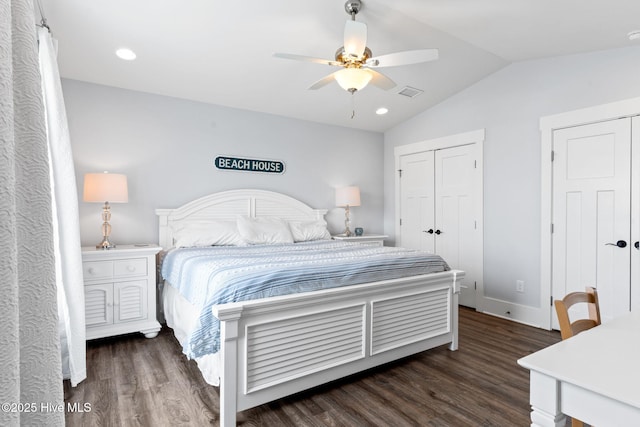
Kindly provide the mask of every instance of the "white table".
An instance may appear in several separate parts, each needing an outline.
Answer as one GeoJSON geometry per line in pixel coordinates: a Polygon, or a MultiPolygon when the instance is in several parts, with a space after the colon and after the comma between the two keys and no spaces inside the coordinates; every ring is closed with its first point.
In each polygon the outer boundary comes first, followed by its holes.
{"type": "Polygon", "coordinates": [[[640,312],[634,312],[604,324],[518,360],[520,365],[530,370],[530,402],[532,407],[531,426],[565,426],[565,414],[597,427],[616,426],[640,426],[640,312]]]}

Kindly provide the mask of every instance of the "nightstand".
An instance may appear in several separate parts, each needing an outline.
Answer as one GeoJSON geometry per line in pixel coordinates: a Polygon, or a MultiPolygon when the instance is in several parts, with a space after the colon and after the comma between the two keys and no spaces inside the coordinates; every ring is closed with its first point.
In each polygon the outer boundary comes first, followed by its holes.
{"type": "Polygon", "coordinates": [[[385,235],[368,235],[366,234],[361,236],[346,236],[336,235],[331,237],[335,240],[343,241],[356,242],[362,244],[374,246],[384,246],[384,240],[389,236],[385,235]]]}
{"type": "Polygon", "coordinates": [[[149,245],[122,245],[106,250],[93,247],[83,247],[82,251],[85,301],[86,339],[92,339],[140,331],[148,338],[154,338],[162,328],[156,317],[156,254],[162,249],[158,245],[149,245]]]}

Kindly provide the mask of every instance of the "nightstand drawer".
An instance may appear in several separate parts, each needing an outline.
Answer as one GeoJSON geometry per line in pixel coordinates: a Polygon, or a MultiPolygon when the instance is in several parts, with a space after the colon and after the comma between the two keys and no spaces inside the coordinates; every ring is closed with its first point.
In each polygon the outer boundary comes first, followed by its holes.
{"type": "Polygon", "coordinates": [[[90,262],[83,262],[83,272],[85,280],[102,279],[107,278],[111,278],[113,275],[113,261],[94,261],[90,262]]]}
{"type": "Polygon", "coordinates": [[[117,260],[115,261],[114,270],[114,277],[125,277],[143,275],[147,275],[147,260],[144,258],[131,258],[133,259],[117,260]]]}
{"type": "Polygon", "coordinates": [[[351,242],[355,242],[362,245],[375,246],[384,246],[384,240],[389,236],[385,235],[374,235],[350,236],[339,235],[331,237],[335,240],[351,242]]]}

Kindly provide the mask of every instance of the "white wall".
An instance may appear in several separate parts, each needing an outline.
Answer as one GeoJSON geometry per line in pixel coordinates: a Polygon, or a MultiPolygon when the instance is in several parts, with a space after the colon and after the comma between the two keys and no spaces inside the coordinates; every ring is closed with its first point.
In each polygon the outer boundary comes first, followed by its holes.
{"type": "Polygon", "coordinates": [[[81,198],[84,173],[106,171],[127,174],[129,187],[129,204],[112,204],[112,241],[117,244],[158,242],[156,208],[172,208],[209,193],[235,188],[254,188],[278,191],[299,199],[312,207],[332,209],[327,216],[331,232],[340,232],[344,224],[344,210],[334,208],[334,187],[346,185],[358,185],[361,189],[362,206],[352,208],[352,227],[361,226],[368,232],[381,234],[383,227],[383,134],[326,125],[235,109],[63,79],[63,88],[68,115],[80,202],[81,239],[83,245],[94,245],[100,241],[101,205],[83,202],[81,198]],[[287,171],[281,175],[216,170],[213,162],[217,154],[283,160],[287,171]]]}
{"type": "Polygon", "coordinates": [[[487,129],[484,150],[484,276],[485,296],[495,303],[490,306],[495,313],[503,316],[508,309],[515,320],[527,321],[530,312],[540,307],[540,142],[539,117],[619,100],[640,96],[640,47],[621,49],[516,63],[502,69],[445,101],[385,133],[384,165],[385,173],[385,234],[395,235],[394,188],[394,147],[402,145],[483,128],[487,129]],[[525,293],[515,293],[515,280],[525,280],[525,293]]]}

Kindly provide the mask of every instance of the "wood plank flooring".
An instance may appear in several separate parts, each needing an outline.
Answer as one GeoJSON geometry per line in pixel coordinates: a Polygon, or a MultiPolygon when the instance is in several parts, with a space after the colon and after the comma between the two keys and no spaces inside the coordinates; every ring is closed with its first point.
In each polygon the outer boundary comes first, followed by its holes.
{"type": "MultiPolygon", "coordinates": [[[[529,426],[529,372],[516,364],[516,359],[559,341],[559,333],[534,328],[460,308],[460,343],[458,352],[451,352],[444,346],[356,375],[243,412],[239,418],[239,425],[248,426],[457,426],[529,426]]],[[[81,413],[66,413],[66,426],[202,426],[218,424],[218,388],[205,383],[195,363],[186,359],[171,331],[164,326],[158,337],[149,340],[139,334],[89,341],[87,351],[88,378],[77,387],[72,389],[65,381],[65,398],[66,402],[89,403],[92,411],[81,413]]]]}

